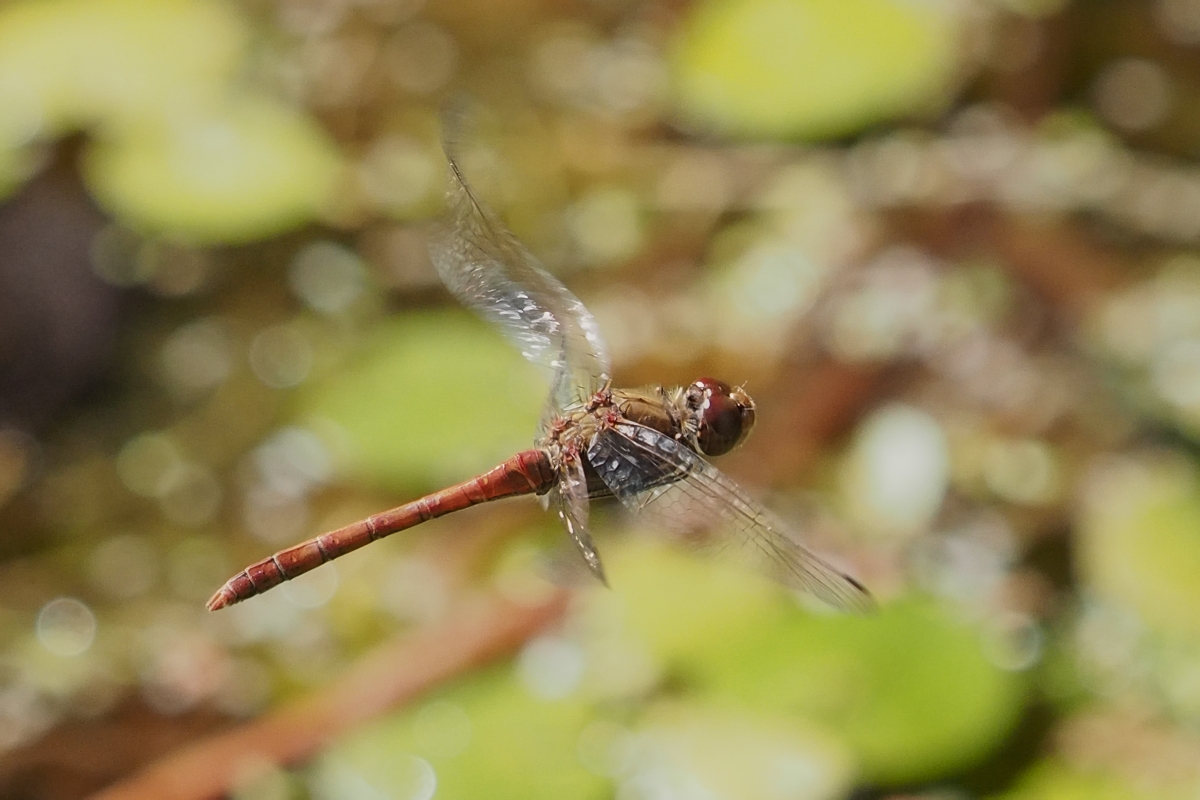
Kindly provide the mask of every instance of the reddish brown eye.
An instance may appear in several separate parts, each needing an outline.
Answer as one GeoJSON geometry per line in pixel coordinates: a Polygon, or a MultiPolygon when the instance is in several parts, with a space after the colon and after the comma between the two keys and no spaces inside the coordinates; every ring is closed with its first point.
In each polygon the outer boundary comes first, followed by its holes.
{"type": "Polygon", "coordinates": [[[688,407],[696,414],[697,424],[696,442],[699,449],[704,455],[715,456],[727,453],[743,440],[753,426],[755,418],[753,401],[739,389],[731,389],[726,383],[710,378],[702,378],[693,383],[687,390],[688,407]]]}

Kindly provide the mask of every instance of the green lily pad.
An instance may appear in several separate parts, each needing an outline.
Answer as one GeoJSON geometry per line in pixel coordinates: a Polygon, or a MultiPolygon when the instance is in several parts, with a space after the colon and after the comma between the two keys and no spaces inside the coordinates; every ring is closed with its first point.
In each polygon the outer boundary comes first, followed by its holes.
{"type": "Polygon", "coordinates": [[[120,135],[92,142],[86,154],[85,177],[100,203],[129,226],[152,233],[163,233],[199,243],[236,243],[267,237],[315,218],[329,202],[340,175],[340,158],[331,140],[307,117],[266,97],[244,97],[202,112],[187,112],[122,131],[120,135]]]}
{"type": "Polygon", "coordinates": [[[1200,550],[1200,485],[1188,465],[1171,461],[1154,464],[1129,464],[1110,471],[1097,491],[1090,492],[1078,529],[1080,534],[1079,563],[1084,581],[1093,589],[1134,609],[1145,623],[1160,634],[1194,640],[1200,639],[1200,550]]]}
{"type": "Polygon", "coordinates": [[[340,741],[320,758],[313,771],[312,782],[317,797],[363,796],[364,786],[383,797],[432,797],[447,800],[493,797],[557,800],[608,796],[605,791],[608,781],[587,771],[578,760],[578,740],[588,720],[588,708],[574,699],[547,701],[532,697],[516,679],[511,665],[474,675],[445,690],[340,741]]]}
{"type": "Polygon", "coordinates": [[[680,115],[687,125],[722,135],[757,138],[816,139],[848,134],[892,117],[934,107],[947,100],[947,89],[957,67],[959,45],[956,19],[935,4],[898,2],[894,0],[709,0],[694,7],[681,28],[673,53],[674,99],[680,115]]]}
{"type": "Polygon", "coordinates": [[[403,491],[461,479],[491,467],[521,449],[530,447],[547,387],[537,372],[490,327],[463,312],[408,313],[385,322],[374,332],[361,358],[315,385],[299,398],[299,416],[329,419],[344,431],[349,447],[347,468],[351,475],[375,484],[403,491]]]}
{"type": "Polygon", "coordinates": [[[1140,788],[1113,774],[1102,772],[1085,772],[1054,760],[1048,760],[1035,766],[1022,777],[1014,789],[999,796],[996,800],[1181,800],[1188,795],[1184,792],[1163,794],[1162,787],[1140,788]]]}
{"type": "Polygon", "coordinates": [[[214,88],[224,86],[242,59],[248,37],[245,25],[228,4],[191,0],[40,0],[8,4],[0,13],[0,107],[6,110],[0,125],[0,141],[35,135],[45,136],[97,122],[125,124],[132,117],[154,116],[189,99],[212,96],[214,88]]]}
{"type": "Polygon", "coordinates": [[[961,620],[950,610],[923,599],[910,599],[887,607],[874,617],[814,617],[792,612],[749,632],[738,648],[723,649],[724,656],[703,664],[714,691],[733,694],[755,707],[785,709],[823,723],[846,738],[860,758],[862,770],[870,780],[890,785],[933,779],[961,769],[981,759],[1011,730],[1026,705],[1028,676],[999,668],[985,656],[980,628],[961,620]]]}
{"type": "Polygon", "coordinates": [[[588,595],[589,610],[600,619],[618,620],[635,636],[646,643],[653,657],[668,668],[684,667],[708,656],[718,643],[738,634],[750,620],[761,620],[777,612],[783,602],[779,587],[755,573],[695,556],[647,537],[629,540],[604,549],[606,571],[613,591],[597,590],[588,595]]]}
{"type": "Polygon", "coordinates": [[[0,146],[0,200],[5,198],[16,192],[33,173],[36,169],[39,160],[35,154],[24,148],[9,148],[0,146]]]}
{"type": "Polygon", "coordinates": [[[751,709],[790,713],[825,726],[851,745],[868,780],[888,784],[916,782],[948,774],[980,759],[1013,727],[1025,704],[1028,676],[999,668],[986,657],[980,630],[929,600],[911,599],[891,605],[874,616],[812,615],[801,611],[786,593],[742,571],[653,545],[637,544],[610,557],[608,572],[629,632],[646,640],[669,674],[681,675],[687,686],[705,695],[735,700],[751,709]]]}
{"type": "Polygon", "coordinates": [[[845,796],[853,784],[854,771],[852,754],[832,735],[783,716],[687,703],[674,703],[652,710],[639,724],[634,734],[622,744],[628,752],[623,782],[636,786],[644,782],[659,787],[670,787],[676,791],[665,795],[674,797],[697,796],[719,800],[831,800],[845,796]]]}

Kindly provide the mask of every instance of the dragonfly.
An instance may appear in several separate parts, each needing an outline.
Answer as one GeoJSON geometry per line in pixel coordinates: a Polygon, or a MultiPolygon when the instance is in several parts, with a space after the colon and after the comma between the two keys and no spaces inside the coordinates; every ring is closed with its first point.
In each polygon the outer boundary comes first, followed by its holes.
{"type": "Polygon", "coordinates": [[[253,597],[376,540],[470,506],[522,495],[537,495],[559,518],[588,570],[606,584],[605,570],[589,529],[590,501],[610,497],[661,529],[681,534],[682,539],[738,552],[788,586],[806,592],[839,611],[869,612],[875,604],[864,586],[805,547],[789,526],[708,461],[741,445],[755,424],[756,406],[744,390],[705,376],[684,387],[613,388],[611,360],[597,321],[577,297],[549,273],[476,193],[464,176],[461,156],[463,123],[459,114],[444,113],[442,143],[450,170],[446,222],[432,238],[428,249],[440,278],[458,300],[498,328],[529,361],[548,367],[553,378],[533,446],[476,477],[289,547],[240,571],[214,594],[206,606],[213,611],[253,597]]]}

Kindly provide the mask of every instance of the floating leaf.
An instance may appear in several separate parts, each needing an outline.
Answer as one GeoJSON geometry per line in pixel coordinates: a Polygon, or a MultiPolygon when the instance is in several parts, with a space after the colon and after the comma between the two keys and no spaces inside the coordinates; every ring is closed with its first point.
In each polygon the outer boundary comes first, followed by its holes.
{"type": "Polygon", "coordinates": [[[208,98],[233,75],[243,55],[248,35],[243,21],[227,5],[199,0],[47,0],[10,4],[0,12],[0,107],[6,110],[0,122],[0,141],[23,137],[54,135],[69,129],[98,122],[119,126],[199,98],[208,98]]]}
{"type": "Polygon", "coordinates": [[[1185,792],[1162,794],[1162,787],[1140,788],[1113,774],[1102,772],[1084,772],[1056,761],[1045,761],[1035,766],[1020,779],[1016,788],[1000,796],[996,800],[1182,800],[1189,795],[1185,792]]]}
{"type": "Polygon", "coordinates": [[[434,785],[438,800],[471,799],[488,797],[556,800],[604,796],[605,780],[586,771],[577,756],[579,736],[587,721],[587,707],[573,700],[545,701],[530,696],[516,679],[510,665],[474,675],[374,725],[353,733],[322,756],[314,771],[313,783],[319,797],[373,796],[388,797],[431,797],[434,785]],[[364,794],[363,786],[379,794],[364,794]]]}
{"type": "Polygon", "coordinates": [[[651,710],[632,735],[621,743],[626,762],[620,778],[631,796],[639,797],[638,787],[653,786],[671,797],[703,797],[715,800],[830,800],[843,797],[852,786],[853,760],[844,746],[826,732],[808,727],[791,718],[775,714],[759,714],[687,703],[674,703],[651,710]]]}
{"type": "Polygon", "coordinates": [[[300,415],[329,419],[345,431],[350,447],[349,472],[369,481],[403,490],[466,478],[531,445],[546,390],[535,369],[524,362],[516,351],[484,324],[459,312],[405,314],[381,324],[359,360],[315,387],[301,399],[300,415]]]}
{"type": "Polygon", "coordinates": [[[1195,640],[1200,638],[1200,556],[1200,488],[1190,466],[1176,460],[1151,463],[1131,460],[1112,465],[1095,479],[1085,501],[1080,523],[1080,567],[1084,579],[1093,589],[1134,609],[1146,624],[1161,634],[1195,640]]]}
{"type": "Polygon", "coordinates": [[[673,54],[675,102],[682,118],[689,126],[719,134],[743,137],[824,138],[851,133],[886,119],[944,102],[959,52],[955,18],[933,4],[877,0],[709,0],[694,7],[682,27],[673,54]]]}
{"type": "Polygon", "coordinates": [[[977,761],[1009,731],[1023,708],[1027,685],[1026,676],[999,668],[986,657],[980,629],[930,601],[912,599],[891,605],[874,616],[812,615],[800,611],[786,594],[754,576],[675,551],[639,544],[609,557],[609,573],[630,631],[646,639],[669,673],[681,676],[688,686],[707,695],[733,699],[754,710],[785,711],[823,725],[849,742],[868,778],[879,783],[907,783],[939,777],[977,761]]]}
{"type": "Polygon", "coordinates": [[[132,227],[204,243],[231,243],[264,238],[313,219],[329,202],[339,176],[339,156],[331,140],[307,117],[266,97],[249,96],[200,111],[189,110],[124,131],[120,135],[95,141],[86,152],[85,175],[92,190],[105,207],[132,227]]]}

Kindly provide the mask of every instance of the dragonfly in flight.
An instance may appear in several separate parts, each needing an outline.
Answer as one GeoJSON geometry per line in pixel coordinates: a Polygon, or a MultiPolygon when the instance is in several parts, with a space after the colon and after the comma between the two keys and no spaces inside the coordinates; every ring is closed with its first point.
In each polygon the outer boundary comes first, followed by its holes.
{"type": "Polygon", "coordinates": [[[430,242],[430,254],[441,279],[457,299],[500,329],[528,360],[549,367],[553,376],[534,447],[471,479],[287,548],[237,573],[206,604],[213,611],[250,598],[380,538],[469,506],[518,495],[536,494],[555,511],[590,572],[605,582],[604,568],[588,528],[589,501],[610,496],[654,524],[692,539],[700,529],[721,549],[738,549],[788,586],[805,591],[838,610],[867,612],[875,605],[865,587],[803,546],[790,528],[706,459],[727,453],[743,441],[755,423],[755,404],[745,392],[716,379],[700,378],[687,387],[626,389],[611,387],[611,361],[596,321],[586,307],[526,249],[477,195],[464,176],[460,159],[462,116],[449,111],[443,121],[443,146],[449,166],[448,222],[430,242]]]}

